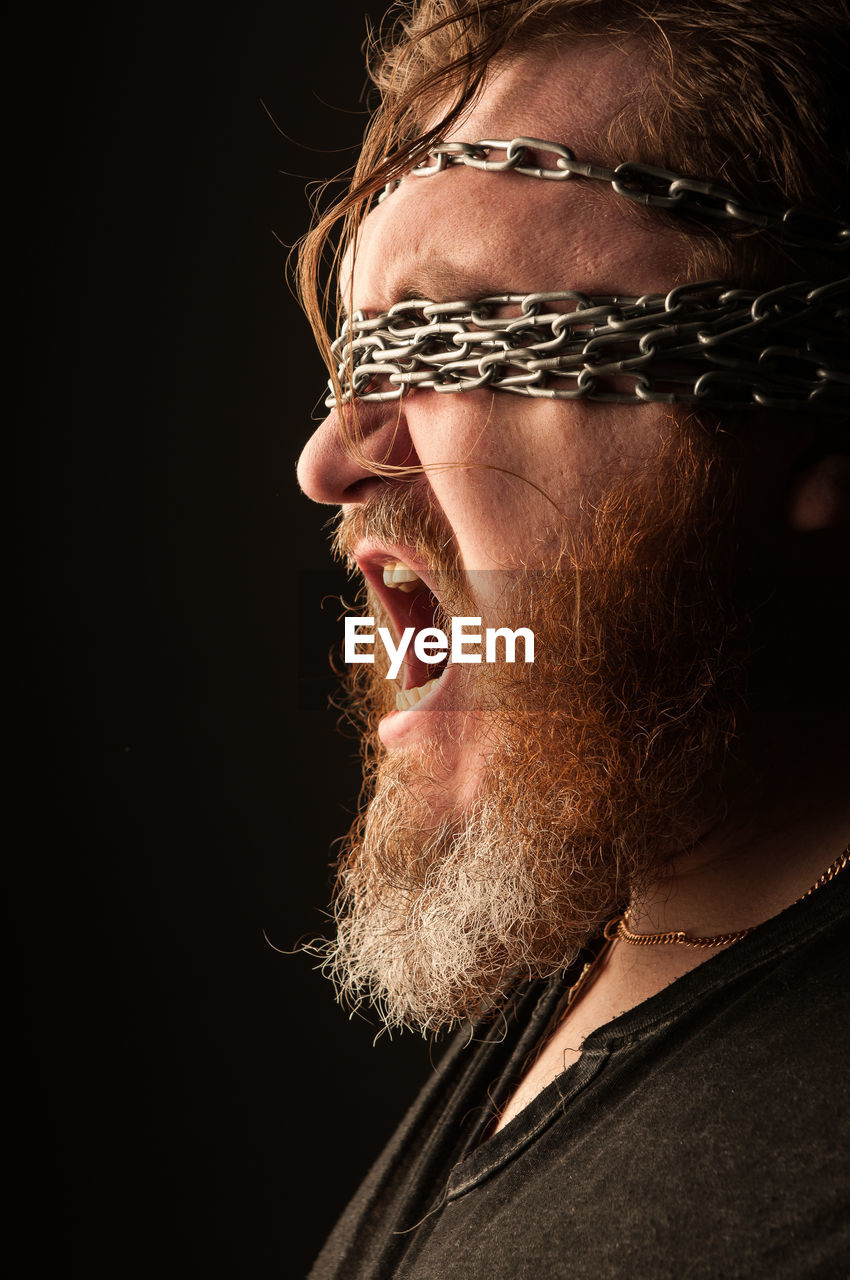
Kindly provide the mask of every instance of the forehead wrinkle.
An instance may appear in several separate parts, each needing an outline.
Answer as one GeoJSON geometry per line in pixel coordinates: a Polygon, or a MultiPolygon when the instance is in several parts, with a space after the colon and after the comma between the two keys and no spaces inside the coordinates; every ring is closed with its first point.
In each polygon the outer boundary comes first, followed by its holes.
{"type": "MultiPolygon", "coordinates": [[[[574,288],[576,283],[558,271],[560,254],[574,254],[578,214],[584,228],[598,216],[617,218],[616,197],[599,183],[575,178],[566,183],[552,184],[548,193],[531,179],[511,173],[485,174],[457,168],[431,178],[405,180],[415,185],[406,193],[402,189],[389,196],[387,202],[368,216],[378,215],[381,220],[390,214],[389,226],[374,230],[384,247],[377,257],[381,267],[378,278],[370,281],[374,291],[367,305],[356,305],[357,310],[382,311],[401,301],[414,298],[437,302],[475,299],[489,294],[534,292],[541,288],[574,288]],[[535,242],[544,228],[557,231],[559,243],[553,257],[553,277],[545,282],[516,279],[512,255],[504,256],[499,251],[509,248],[509,234],[502,243],[488,243],[488,233],[493,229],[479,223],[477,212],[489,210],[498,199],[500,190],[519,192],[533,226],[535,211],[540,215],[535,242]],[[457,228],[479,226],[477,238],[458,237],[448,249],[427,233],[445,229],[428,209],[415,213],[415,221],[426,225],[424,240],[418,226],[410,227],[408,209],[399,221],[391,215],[406,199],[419,193],[432,195],[446,183],[461,181],[465,188],[456,207],[457,228]],[[552,224],[553,205],[563,205],[559,218],[552,224]]],[[[341,317],[348,314],[352,287],[364,262],[362,240],[353,259],[350,246],[344,256],[340,274],[339,307],[341,317]]],[[[577,264],[569,262],[571,277],[577,264]]],[[[438,203],[443,207],[443,192],[438,203]]]]}
{"type": "MultiPolygon", "coordinates": [[[[446,241],[445,236],[432,233],[437,221],[426,214],[417,214],[411,227],[409,211],[405,211],[400,221],[392,216],[394,209],[385,207],[379,212],[391,214],[389,220],[378,231],[380,250],[376,253],[374,243],[370,244],[368,258],[369,296],[355,304],[357,310],[382,311],[401,301],[416,299],[438,302],[473,299],[495,291],[504,291],[501,281],[502,264],[483,261],[476,255],[457,253],[454,240],[446,241]],[[424,237],[420,230],[423,221],[426,226],[424,237]]],[[[346,252],[341,269],[340,305],[342,314],[346,314],[359,271],[364,264],[362,240],[353,261],[350,249],[346,252]]],[[[354,292],[362,295],[363,280],[354,292]]],[[[429,194],[425,187],[421,194],[429,194]]]]}

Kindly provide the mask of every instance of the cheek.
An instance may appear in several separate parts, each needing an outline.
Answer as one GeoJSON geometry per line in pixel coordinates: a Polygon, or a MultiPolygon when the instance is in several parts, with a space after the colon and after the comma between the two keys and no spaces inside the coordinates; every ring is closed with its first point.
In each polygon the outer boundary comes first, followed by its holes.
{"type": "Polygon", "coordinates": [[[582,489],[583,459],[576,456],[576,407],[524,400],[505,395],[452,398],[431,392],[429,404],[409,405],[408,420],[419,460],[425,468],[431,492],[451,527],[466,568],[489,568],[526,559],[551,539],[553,528],[577,512],[582,489]]]}
{"type": "Polygon", "coordinates": [[[639,434],[632,427],[623,431],[622,409],[619,423],[607,405],[525,398],[502,393],[486,396],[476,393],[452,396],[432,392],[407,410],[409,427],[418,457],[426,469],[433,489],[449,494],[460,484],[468,491],[479,488],[497,495],[510,506],[520,505],[552,499],[561,502],[588,478],[617,467],[625,438],[634,446],[639,434]]]}
{"type": "Polygon", "coordinates": [[[542,560],[562,540],[565,522],[575,531],[609,485],[656,454],[667,428],[667,416],[660,406],[625,407],[577,402],[533,400],[501,394],[486,396],[475,394],[453,397],[432,392],[408,408],[409,427],[434,498],[451,527],[466,569],[483,569],[542,560]]]}

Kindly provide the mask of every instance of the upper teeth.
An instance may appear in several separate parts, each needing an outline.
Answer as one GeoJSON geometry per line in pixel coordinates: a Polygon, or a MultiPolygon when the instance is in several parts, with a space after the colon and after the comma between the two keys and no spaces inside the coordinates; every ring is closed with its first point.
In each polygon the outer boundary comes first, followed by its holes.
{"type": "Polygon", "coordinates": [[[406,592],[412,591],[421,580],[416,573],[401,562],[392,562],[383,567],[383,581],[385,585],[406,592]]]}
{"type": "Polygon", "coordinates": [[[442,671],[438,676],[431,679],[421,686],[397,691],[395,696],[396,708],[400,711],[406,710],[426,697],[438,687],[442,675],[442,671]]]}

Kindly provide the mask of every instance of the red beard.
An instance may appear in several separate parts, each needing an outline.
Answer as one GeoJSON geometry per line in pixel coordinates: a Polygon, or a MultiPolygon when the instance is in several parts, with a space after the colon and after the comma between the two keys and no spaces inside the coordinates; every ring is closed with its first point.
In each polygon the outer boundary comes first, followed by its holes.
{"type": "MultiPolygon", "coordinates": [[[[342,554],[360,537],[419,547],[437,578],[443,623],[460,614],[482,616],[483,626],[530,626],[535,635],[535,664],[467,667],[459,683],[458,724],[474,712],[480,765],[474,792],[461,798],[449,789],[441,739],[385,753],[377,737],[377,722],[392,708],[395,689],[379,665],[353,668],[349,681],[349,711],[364,727],[365,801],[340,859],[335,907],[337,937],[318,946],[343,999],[374,1002],[388,1026],[412,1025],[427,1031],[500,1008],[520,981],[558,974],[621,904],[695,839],[711,816],[713,784],[736,724],[746,640],[734,599],[733,485],[707,433],[688,423],[676,424],[654,464],[609,491],[555,565],[515,574],[494,617],[484,617],[475,576],[462,573],[438,513],[417,504],[415,486],[396,485],[345,518],[336,541],[342,554]]],[[[385,624],[380,603],[370,595],[368,612],[385,624]]],[[[438,718],[445,734],[453,733],[451,714],[438,718]]]]}

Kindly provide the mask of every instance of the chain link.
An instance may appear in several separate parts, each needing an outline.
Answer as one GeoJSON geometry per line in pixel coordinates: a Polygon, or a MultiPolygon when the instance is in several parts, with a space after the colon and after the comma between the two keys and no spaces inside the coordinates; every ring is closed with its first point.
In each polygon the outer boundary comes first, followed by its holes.
{"type": "MultiPolygon", "coordinates": [[[[850,277],[815,288],[799,282],[757,294],[714,279],[643,297],[593,296],[572,291],[500,295],[446,302],[407,300],[374,317],[358,310],[344,325],[332,347],[343,401],[392,401],[420,387],[450,394],[486,388],[537,398],[593,400],[619,404],[653,402],[845,412],[850,406],[850,277]]],[[[620,197],[672,212],[751,226],[801,247],[839,256],[850,248],[850,223],[790,207],[751,203],[732,189],[633,161],[611,169],[578,160],[568,146],[531,137],[518,137],[509,141],[439,142],[409,176],[428,178],[456,164],[491,173],[511,172],[536,179],[561,182],[581,178],[607,182],[620,197]]],[[[379,199],[386,199],[403,179],[387,185],[379,199]]],[[[337,405],[332,381],[326,407],[337,405]]]]}
{"type": "MultiPolygon", "coordinates": [[[[427,177],[459,165],[490,172],[508,172],[550,181],[564,181],[579,177],[607,182],[617,195],[634,202],[697,218],[739,222],[774,234],[787,243],[826,253],[844,253],[850,250],[850,225],[845,220],[808,212],[795,206],[762,204],[751,201],[730,187],[680,175],[645,163],[627,161],[612,169],[578,160],[569,146],[524,135],[510,140],[482,140],[475,142],[435,142],[426,160],[410,170],[410,177],[427,177]],[[537,161],[528,159],[531,152],[537,154],[537,161]],[[544,163],[541,157],[552,157],[551,163],[544,163]],[[503,151],[504,159],[493,157],[503,151]]],[[[385,199],[404,179],[395,179],[385,187],[378,201],[385,199]]]]}
{"type": "MultiPolygon", "coordinates": [[[[613,403],[723,404],[736,407],[803,408],[834,412],[850,408],[850,361],[848,357],[850,286],[849,278],[814,289],[798,283],[756,295],[716,280],[681,286],[664,295],[594,297],[573,291],[498,295],[443,303],[424,300],[405,301],[374,317],[355,311],[332,347],[344,400],[392,401],[417,388],[454,393],[487,388],[536,398],[583,399],[613,403]]],[[[332,385],[326,406],[337,405],[332,385]]]]}

